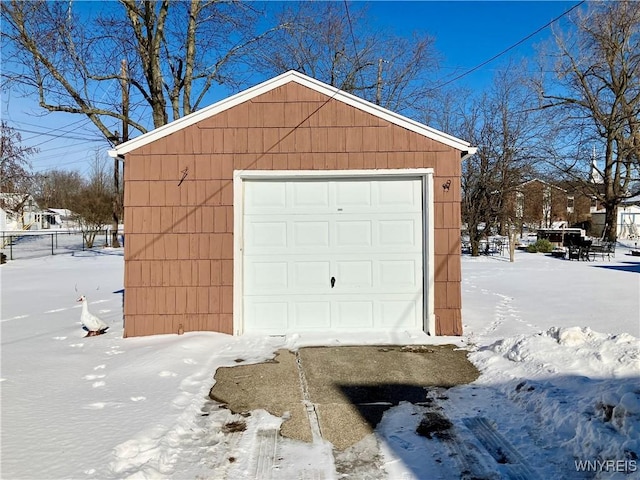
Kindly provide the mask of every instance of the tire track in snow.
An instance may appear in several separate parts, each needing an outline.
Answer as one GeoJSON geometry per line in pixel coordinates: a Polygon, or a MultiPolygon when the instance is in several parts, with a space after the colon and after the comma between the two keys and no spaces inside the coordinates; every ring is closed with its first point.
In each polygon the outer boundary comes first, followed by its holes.
{"type": "Polygon", "coordinates": [[[505,478],[524,480],[537,480],[539,477],[528,464],[522,455],[498,432],[490,421],[484,417],[463,418],[463,423],[475,436],[486,450],[495,460],[499,464],[499,469],[505,478]]]}

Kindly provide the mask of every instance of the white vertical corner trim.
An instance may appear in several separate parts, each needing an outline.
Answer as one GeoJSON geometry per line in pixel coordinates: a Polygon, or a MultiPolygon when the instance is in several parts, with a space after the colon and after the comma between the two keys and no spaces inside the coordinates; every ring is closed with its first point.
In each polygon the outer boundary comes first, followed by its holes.
{"type": "Polygon", "coordinates": [[[435,279],[434,252],[434,199],[433,184],[434,168],[419,168],[417,169],[358,170],[301,170],[297,171],[283,170],[235,170],[233,176],[234,198],[233,203],[234,215],[233,328],[234,335],[240,335],[244,333],[244,314],[243,309],[244,297],[243,256],[244,234],[244,180],[279,180],[313,178],[317,179],[362,178],[368,178],[377,179],[385,177],[389,178],[416,177],[422,178],[423,194],[423,296],[424,302],[423,317],[423,330],[432,336],[436,336],[435,319],[434,283],[435,279]]]}
{"type": "Polygon", "coordinates": [[[436,336],[435,305],[435,252],[434,229],[434,210],[433,169],[426,173],[423,178],[423,213],[424,211],[423,256],[424,261],[423,270],[425,274],[424,287],[425,289],[423,297],[425,304],[426,325],[424,331],[431,336],[436,336]]]}
{"type": "Polygon", "coordinates": [[[244,198],[242,172],[236,170],[233,174],[233,201],[234,223],[233,286],[233,335],[241,335],[243,332],[243,287],[244,283],[243,272],[243,230],[244,198]]]}

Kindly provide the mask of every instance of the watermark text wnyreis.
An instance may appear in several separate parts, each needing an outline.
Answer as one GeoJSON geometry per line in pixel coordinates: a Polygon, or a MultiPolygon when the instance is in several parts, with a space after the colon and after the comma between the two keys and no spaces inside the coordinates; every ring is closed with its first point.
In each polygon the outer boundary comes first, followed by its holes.
{"type": "Polygon", "coordinates": [[[624,474],[636,472],[638,471],[637,460],[575,460],[575,470],[581,472],[597,472],[620,473],[624,473],[624,474]]]}

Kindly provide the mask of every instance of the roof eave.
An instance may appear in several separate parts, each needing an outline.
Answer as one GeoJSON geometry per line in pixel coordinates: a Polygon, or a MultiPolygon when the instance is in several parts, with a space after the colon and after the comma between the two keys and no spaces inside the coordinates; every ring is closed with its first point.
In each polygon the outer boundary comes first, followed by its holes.
{"type": "Polygon", "coordinates": [[[202,109],[153,130],[133,139],[118,145],[108,152],[109,156],[113,158],[119,157],[175,132],[222,112],[262,94],[293,81],[325,95],[338,100],[397,125],[466,153],[462,159],[477,152],[477,148],[471,147],[469,143],[445,133],[398,114],[334,87],[292,70],[222,100],[202,109]]]}

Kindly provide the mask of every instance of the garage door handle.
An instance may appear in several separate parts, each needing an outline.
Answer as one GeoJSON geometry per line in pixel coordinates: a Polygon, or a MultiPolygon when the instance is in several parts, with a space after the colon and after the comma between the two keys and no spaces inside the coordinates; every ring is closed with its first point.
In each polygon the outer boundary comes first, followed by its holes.
{"type": "Polygon", "coordinates": [[[331,288],[334,288],[336,280],[335,277],[331,277],[330,281],[331,285],[331,288]]]}

